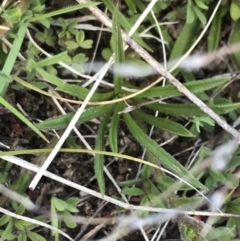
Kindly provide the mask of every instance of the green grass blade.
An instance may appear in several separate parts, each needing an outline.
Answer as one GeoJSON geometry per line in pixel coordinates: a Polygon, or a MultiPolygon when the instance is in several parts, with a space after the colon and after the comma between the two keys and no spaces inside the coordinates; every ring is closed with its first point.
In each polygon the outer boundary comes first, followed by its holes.
{"type": "MultiPolygon", "coordinates": [[[[229,44],[233,45],[235,44],[239,44],[239,40],[240,24],[240,20],[239,20],[235,22],[232,28],[232,35],[231,33],[229,44]]],[[[240,58],[240,52],[238,51],[237,51],[232,54],[234,56],[230,57],[233,59],[233,63],[236,70],[240,69],[239,68],[240,58]]]]}
{"type": "MultiPolygon", "coordinates": [[[[94,168],[96,177],[100,191],[100,192],[103,196],[105,193],[105,189],[104,170],[104,156],[102,155],[96,154],[94,160],[94,168]]],[[[103,118],[99,127],[98,133],[97,134],[95,150],[102,150],[106,149],[103,147],[105,146],[104,141],[104,136],[109,119],[112,112],[112,109],[111,109],[107,111],[103,117],[103,118]]]]}
{"type": "MultiPolygon", "coordinates": [[[[70,122],[74,115],[74,113],[67,113],[69,114],[58,116],[60,117],[52,118],[48,119],[40,123],[36,124],[35,125],[36,128],[44,130],[55,129],[60,129],[66,127],[70,122]]],[[[78,124],[80,124],[90,120],[97,117],[101,115],[111,108],[112,106],[113,105],[108,105],[106,106],[100,106],[88,108],[84,111],[77,123],[78,124]]]]}
{"type": "MultiPolygon", "coordinates": [[[[82,100],[84,100],[89,93],[90,90],[81,86],[73,84],[64,83],[63,85],[56,88],[57,91],[60,91],[68,94],[72,96],[74,96],[82,100]]],[[[113,98],[114,92],[112,91],[109,92],[101,94],[99,93],[94,93],[91,99],[91,101],[102,101],[110,99],[112,96],[113,98]]]]}
{"type": "MultiPolygon", "coordinates": [[[[191,81],[183,85],[186,87],[194,94],[202,92],[216,87],[222,85],[228,81],[229,81],[230,77],[226,76],[227,77],[219,77],[207,79],[191,81]]],[[[176,87],[171,85],[168,85],[164,87],[155,87],[150,89],[139,95],[138,94],[138,98],[149,97],[164,97],[175,96],[179,96],[183,95],[176,87]]]]}
{"type": "MultiPolygon", "coordinates": [[[[119,21],[121,25],[127,33],[128,32],[129,32],[131,28],[131,26],[126,17],[120,12],[119,13],[119,21]]],[[[148,51],[152,51],[150,47],[146,44],[138,34],[134,34],[133,37],[134,40],[143,47],[147,49],[148,51]]],[[[113,14],[116,6],[114,4],[111,0],[102,0],[102,1],[110,12],[113,14]]]]}
{"type": "Polygon", "coordinates": [[[18,54],[22,45],[23,40],[27,29],[27,23],[25,23],[23,22],[20,26],[18,31],[17,36],[14,41],[5,63],[1,72],[0,73],[6,76],[8,78],[1,78],[0,91],[0,96],[4,96],[4,95],[9,84],[10,83],[9,80],[11,80],[10,75],[16,60],[18,54]]]}
{"type": "MultiPolygon", "coordinates": [[[[200,22],[198,18],[196,18],[195,17],[194,22],[190,23],[192,24],[186,23],[185,24],[181,30],[180,34],[179,34],[177,39],[175,42],[171,52],[170,59],[168,60],[175,60],[180,57],[184,55],[189,48],[193,43],[195,40],[195,36],[198,36],[197,32],[198,32],[200,26],[200,22]]],[[[178,69],[173,72],[175,76],[178,73],[179,69],[178,69]]]]}
{"type": "Polygon", "coordinates": [[[129,113],[123,115],[128,128],[133,135],[136,140],[145,148],[157,158],[160,162],[162,164],[171,171],[179,176],[184,178],[185,180],[190,182],[193,185],[199,188],[201,188],[205,189],[205,186],[202,184],[188,172],[188,170],[183,167],[178,161],[155,142],[155,141],[148,137],[132,118],[129,113]]]}
{"type": "Polygon", "coordinates": [[[10,75],[6,75],[2,72],[0,72],[0,82],[1,80],[0,84],[1,82],[0,87],[0,96],[4,96],[5,93],[8,87],[8,86],[12,81],[12,79],[10,75]]]}
{"type": "MultiPolygon", "coordinates": [[[[209,116],[203,112],[200,108],[193,104],[149,104],[151,105],[147,105],[147,107],[153,109],[153,110],[168,114],[175,116],[182,116],[186,117],[197,116],[209,116]]],[[[237,109],[240,108],[240,103],[229,103],[231,104],[218,105],[214,105],[212,104],[208,105],[215,113],[220,114],[225,114],[237,109]]]]}
{"type": "Polygon", "coordinates": [[[194,135],[183,126],[182,125],[178,123],[165,118],[157,117],[147,114],[139,110],[136,110],[132,112],[132,114],[141,120],[146,122],[159,128],[167,131],[176,135],[186,137],[194,137],[194,135]]]}
{"type": "Polygon", "coordinates": [[[41,68],[36,68],[36,70],[44,79],[45,77],[45,80],[54,85],[59,87],[63,85],[64,83],[61,79],[55,76],[50,74],[41,68]]]}
{"type": "Polygon", "coordinates": [[[109,134],[109,141],[110,147],[112,151],[113,152],[118,153],[118,128],[120,115],[117,113],[119,112],[124,108],[124,104],[125,103],[121,102],[117,104],[114,110],[114,112],[110,123],[109,134]]]}
{"type": "Polygon", "coordinates": [[[54,55],[51,57],[47,57],[47,58],[36,63],[36,67],[42,67],[51,65],[56,64],[62,61],[64,61],[67,56],[67,52],[65,50],[65,52],[55,55],[54,55]]]}
{"type": "MultiPolygon", "coordinates": [[[[120,14],[118,8],[116,7],[113,15],[112,34],[112,47],[115,54],[116,65],[123,63],[125,58],[124,53],[123,41],[122,39],[120,25],[119,20],[119,16],[120,14]]],[[[122,83],[123,79],[120,75],[116,74],[114,76],[114,85],[116,94],[120,93],[122,89],[122,83]]]]}
{"type": "Polygon", "coordinates": [[[50,142],[47,139],[35,126],[24,116],[16,109],[8,103],[5,99],[0,96],[0,103],[4,106],[17,117],[22,121],[29,127],[38,135],[42,138],[47,142],[50,142]]]}
{"type": "Polygon", "coordinates": [[[98,5],[100,3],[94,2],[88,2],[90,3],[80,4],[68,7],[55,11],[44,14],[43,14],[29,18],[28,21],[29,22],[37,21],[40,20],[52,17],[63,14],[78,10],[80,9],[89,7],[98,5]]]}
{"type": "Polygon", "coordinates": [[[219,39],[220,39],[220,35],[222,22],[223,12],[225,7],[224,6],[220,6],[220,7],[216,13],[211,25],[209,32],[208,39],[207,37],[208,47],[208,52],[211,52],[216,50],[217,49],[220,42],[219,39]]]}

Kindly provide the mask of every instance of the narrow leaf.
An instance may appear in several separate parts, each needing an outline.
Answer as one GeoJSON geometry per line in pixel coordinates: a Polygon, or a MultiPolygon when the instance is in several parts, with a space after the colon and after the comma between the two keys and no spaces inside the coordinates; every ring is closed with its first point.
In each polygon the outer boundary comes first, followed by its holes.
{"type": "Polygon", "coordinates": [[[224,10],[224,6],[220,6],[213,19],[209,32],[207,40],[208,44],[208,52],[211,52],[216,50],[220,41],[219,42],[221,29],[222,23],[222,13],[224,10]]]}
{"type": "MultiPolygon", "coordinates": [[[[121,25],[127,33],[128,32],[129,32],[132,26],[128,21],[126,17],[120,12],[119,13],[119,21],[121,25]]],[[[143,47],[147,49],[148,51],[152,51],[150,47],[146,44],[138,34],[134,34],[133,37],[133,39],[143,47]]],[[[109,11],[113,14],[115,9],[115,7],[114,3],[110,0],[102,0],[102,1],[106,6],[109,11]]]]}
{"type": "Polygon", "coordinates": [[[186,169],[172,156],[161,147],[153,140],[146,135],[142,130],[135,122],[132,118],[129,113],[125,113],[127,114],[124,114],[124,118],[129,130],[130,130],[136,140],[145,148],[150,152],[157,157],[161,164],[162,164],[171,171],[181,177],[190,182],[191,184],[196,186],[196,187],[205,189],[204,185],[202,184],[187,171],[189,170],[186,169]]]}
{"type": "MultiPolygon", "coordinates": [[[[190,10],[191,15],[193,18],[191,19],[192,23],[185,23],[185,24],[181,30],[180,34],[179,34],[177,39],[175,42],[171,52],[170,59],[168,60],[175,60],[187,52],[187,51],[193,43],[195,40],[195,36],[198,36],[198,30],[200,26],[200,22],[197,18],[193,19],[195,17],[193,16],[192,15],[192,11],[190,10]]],[[[174,74],[174,75],[179,71],[175,69],[174,74]]]]}
{"type": "MultiPolygon", "coordinates": [[[[89,93],[89,89],[83,87],[78,85],[65,83],[63,85],[56,88],[57,91],[61,91],[68,94],[76,97],[82,100],[84,100],[89,93]]],[[[111,92],[103,93],[104,94],[98,93],[94,93],[91,99],[91,101],[103,101],[111,98],[114,94],[114,92],[110,91],[111,92]]]]}
{"type": "Polygon", "coordinates": [[[51,199],[53,205],[55,206],[56,210],[61,211],[59,212],[66,210],[68,206],[68,204],[64,201],[60,199],[53,197],[52,200],[51,199]]]}
{"type": "MultiPolygon", "coordinates": [[[[209,116],[203,112],[199,107],[193,104],[151,104],[146,106],[154,110],[155,110],[168,114],[176,116],[186,116],[184,117],[193,116],[209,116]]],[[[212,104],[208,105],[215,113],[220,114],[224,114],[237,109],[240,108],[240,103],[229,103],[231,104],[218,105],[214,105],[212,104]]]]}
{"type": "MultiPolygon", "coordinates": [[[[7,80],[11,80],[10,79],[10,73],[11,73],[16,60],[18,54],[22,45],[27,28],[27,23],[22,23],[18,31],[17,36],[14,41],[12,45],[12,47],[5,62],[1,73],[7,77],[8,78],[7,80]]],[[[6,79],[5,79],[1,82],[0,91],[0,95],[3,97],[9,84],[9,81],[6,81],[6,79]]]]}
{"type": "Polygon", "coordinates": [[[27,234],[29,238],[33,241],[46,241],[46,239],[42,236],[35,232],[27,231],[27,234]]]}
{"type": "Polygon", "coordinates": [[[58,86],[62,86],[64,83],[61,79],[55,76],[50,74],[41,68],[36,68],[37,72],[44,78],[45,78],[45,80],[54,85],[60,87],[58,86]]]}
{"type": "Polygon", "coordinates": [[[75,11],[80,9],[89,7],[98,5],[100,3],[94,2],[88,2],[90,3],[80,4],[79,4],[72,6],[60,9],[60,10],[55,11],[44,14],[38,15],[33,17],[29,19],[28,18],[28,22],[31,22],[40,20],[48,18],[59,15],[70,12],[75,11]]]}
{"type": "MultiPolygon", "coordinates": [[[[223,75],[223,77],[219,77],[207,79],[191,81],[183,85],[187,88],[193,93],[200,93],[207,90],[214,88],[223,84],[229,81],[230,77],[228,76],[224,77],[223,75]]],[[[168,85],[164,87],[155,87],[150,89],[139,95],[138,94],[138,98],[149,97],[164,97],[175,96],[179,96],[183,95],[176,87],[171,85],[168,85]]]]}
{"type": "MultiPolygon", "coordinates": [[[[69,113],[69,114],[58,116],[60,117],[52,118],[48,119],[40,123],[36,124],[35,125],[36,128],[45,130],[52,129],[60,129],[66,127],[70,122],[74,115],[74,113],[69,113]]],[[[88,108],[83,112],[80,118],[77,123],[78,124],[80,124],[90,120],[99,116],[106,112],[106,111],[112,107],[112,105],[103,105],[105,106],[100,106],[88,108]]]]}
{"type": "Polygon", "coordinates": [[[143,190],[139,188],[135,187],[130,187],[132,188],[124,188],[122,189],[122,193],[126,195],[137,196],[143,195],[145,194],[143,190]]]}
{"type": "MultiPolygon", "coordinates": [[[[120,26],[119,19],[119,15],[120,15],[119,11],[117,7],[116,6],[114,12],[113,16],[112,33],[112,38],[113,50],[115,54],[116,64],[117,65],[123,63],[125,58],[124,55],[123,41],[122,39],[120,26]]],[[[115,74],[114,77],[114,82],[115,92],[117,93],[121,92],[122,86],[122,77],[119,75],[115,74]]]]}
{"type": "Polygon", "coordinates": [[[112,152],[118,153],[118,128],[120,115],[118,114],[123,108],[124,104],[125,103],[121,102],[117,104],[112,117],[110,124],[109,133],[109,142],[112,152]]]}
{"type": "Polygon", "coordinates": [[[56,64],[62,61],[64,61],[65,57],[66,59],[67,54],[66,50],[65,52],[55,55],[54,55],[51,57],[50,57],[38,62],[37,64],[36,62],[36,67],[42,67],[51,65],[56,64]]]}
{"type": "Polygon", "coordinates": [[[177,135],[187,137],[193,137],[194,135],[183,126],[182,125],[178,123],[165,118],[157,117],[147,114],[142,111],[138,110],[136,110],[132,112],[133,114],[134,115],[144,121],[159,128],[170,132],[177,135]]]}
{"type": "MultiPolygon", "coordinates": [[[[96,177],[100,191],[100,192],[104,197],[105,192],[105,188],[104,171],[103,172],[104,164],[104,156],[102,155],[96,154],[94,160],[94,168],[96,177]]],[[[97,136],[95,149],[98,150],[104,150],[104,136],[109,119],[111,112],[112,114],[112,109],[110,109],[104,115],[98,130],[97,136]]]]}
{"type": "Polygon", "coordinates": [[[75,223],[71,217],[71,214],[69,212],[65,211],[63,215],[63,219],[65,223],[68,228],[72,228],[72,229],[76,227],[77,226],[76,223],[76,221],[75,223]]]}

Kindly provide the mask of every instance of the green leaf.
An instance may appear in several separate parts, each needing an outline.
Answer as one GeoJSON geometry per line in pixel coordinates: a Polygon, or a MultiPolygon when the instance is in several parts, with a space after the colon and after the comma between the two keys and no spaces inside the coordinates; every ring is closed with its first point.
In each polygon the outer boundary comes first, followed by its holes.
{"type": "MultiPolygon", "coordinates": [[[[96,154],[94,160],[94,168],[96,177],[100,191],[100,192],[103,196],[105,193],[105,189],[104,170],[103,172],[104,164],[104,156],[102,155],[96,154]]],[[[111,112],[112,114],[112,109],[109,109],[104,115],[100,125],[99,128],[97,135],[96,142],[95,150],[104,150],[104,136],[110,116],[111,112]]]]}
{"type": "Polygon", "coordinates": [[[135,185],[142,182],[144,180],[142,179],[132,179],[134,180],[130,180],[119,182],[119,184],[118,182],[119,186],[123,187],[127,187],[135,185]]]}
{"type": "Polygon", "coordinates": [[[130,10],[135,13],[137,12],[136,7],[132,0],[124,0],[124,1],[126,4],[129,10],[130,10]]]}
{"type": "Polygon", "coordinates": [[[235,227],[228,228],[222,227],[219,228],[214,228],[210,229],[210,230],[204,240],[208,241],[213,240],[211,241],[220,240],[232,241],[234,240],[235,232],[234,233],[235,227]]]}
{"type": "Polygon", "coordinates": [[[5,215],[3,215],[0,219],[0,226],[2,226],[9,222],[11,218],[11,216],[5,215]]]}
{"type": "Polygon", "coordinates": [[[41,68],[36,68],[36,70],[44,79],[45,77],[45,80],[54,85],[59,87],[63,85],[64,83],[61,79],[57,77],[50,74],[41,68]]]}
{"type": "Polygon", "coordinates": [[[3,240],[10,240],[14,238],[14,235],[12,234],[13,232],[13,219],[9,219],[11,220],[8,222],[8,224],[1,237],[3,240]]]}
{"type": "MultiPolygon", "coordinates": [[[[154,110],[168,114],[176,116],[186,116],[184,117],[191,116],[207,116],[199,107],[193,104],[151,104],[146,106],[154,110]]],[[[240,108],[240,103],[229,103],[231,104],[219,105],[214,105],[212,104],[208,105],[215,113],[220,114],[224,114],[237,109],[240,108]]]]}
{"type": "MultiPolygon", "coordinates": [[[[68,94],[76,97],[82,100],[84,100],[89,93],[90,92],[89,89],[86,88],[78,85],[65,83],[63,85],[56,88],[57,91],[61,91],[68,94]]],[[[91,99],[91,101],[103,101],[111,98],[114,94],[115,93],[111,92],[112,91],[102,94],[98,93],[94,93],[91,99]]]]}
{"type": "Polygon", "coordinates": [[[79,211],[76,207],[69,205],[67,209],[67,211],[74,213],[78,213],[79,211]]]}
{"type": "Polygon", "coordinates": [[[27,237],[25,229],[24,231],[22,231],[19,233],[17,241],[27,241],[27,237]]]}
{"type": "Polygon", "coordinates": [[[38,68],[50,65],[56,64],[62,61],[64,61],[65,57],[66,59],[67,54],[66,50],[65,52],[55,55],[53,55],[53,56],[40,61],[36,64],[36,67],[40,67],[38,68]]]}
{"type": "Polygon", "coordinates": [[[80,47],[84,49],[88,49],[92,48],[93,40],[85,40],[85,41],[81,43],[80,47]]]}
{"type": "Polygon", "coordinates": [[[208,10],[208,6],[201,0],[195,0],[195,2],[199,8],[206,10],[208,10]]]}
{"type": "Polygon", "coordinates": [[[236,232],[238,232],[239,234],[240,228],[240,219],[239,218],[231,217],[229,218],[228,218],[227,222],[226,227],[231,228],[235,226],[236,228],[236,232]]]}
{"type": "MultiPolygon", "coordinates": [[[[118,15],[119,21],[119,22],[126,32],[129,32],[132,26],[131,25],[128,21],[126,17],[120,12],[119,13],[119,17],[118,15]]],[[[148,51],[152,51],[150,47],[146,44],[138,34],[134,34],[133,37],[134,40],[143,47],[147,49],[148,51]]],[[[113,14],[115,10],[115,6],[113,2],[110,0],[102,0],[102,1],[110,12],[113,14]]]]}
{"type": "Polygon", "coordinates": [[[180,207],[180,208],[185,206],[186,205],[196,205],[197,203],[200,204],[202,202],[203,198],[201,197],[179,197],[175,199],[174,202],[174,206],[176,207],[180,207]]]}
{"type": "Polygon", "coordinates": [[[14,40],[13,44],[9,53],[6,61],[5,62],[2,70],[1,73],[7,77],[7,79],[1,80],[0,91],[0,96],[4,96],[6,90],[9,84],[10,76],[18,54],[22,45],[23,40],[27,30],[27,23],[22,23],[18,31],[17,36],[14,40]]]}
{"type": "Polygon", "coordinates": [[[76,55],[75,55],[72,60],[73,63],[85,63],[88,59],[85,54],[81,53],[76,55]]]}
{"type": "MultiPolygon", "coordinates": [[[[148,197],[149,196],[145,195],[142,197],[141,198],[140,206],[150,206],[150,202],[148,197]]],[[[149,216],[149,211],[140,211],[136,212],[137,214],[137,216],[139,216],[143,218],[145,218],[149,216]]]]}
{"type": "Polygon", "coordinates": [[[222,173],[215,170],[209,170],[209,173],[212,178],[217,182],[225,182],[225,178],[223,174],[222,173]]]}
{"type": "MultiPolygon", "coordinates": [[[[40,123],[36,124],[35,125],[36,128],[41,129],[47,130],[50,129],[60,129],[66,127],[70,122],[74,115],[74,113],[69,113],[69,114],[58,116],[60,117],[52,118],[48,119],[40,123]]],[[[111,108],[112,108],[112,105],[101,105],[103,106],[91,107],[86,109],[82,114],[80,118],[77,123],[78,124],[80,124],[90,120],[97,117],[101,115],[111,108]]]]}
{"type": "Polygon", "coordinates": [[[37,233],[31,231],[27,231],[27,234],[29,238],[33,241],[46,241],[46,239],[42,236],[37,233]]]}
{"type": "Polygon", "coordinates": [[[25,116],[12,106],[4,99],[0,96],[0,104],[1,104],[5,107],[17,117],[21,120],[30,128],[38,135],[42,138],[47,142],[48,142],[47,138],[28,120],[25,116]]]}
{"type": "Polygon", "coordinates": [[[124,103],[122,102],[118,103],[114,109],[114,112],[110,123],[109,134],[109,142],[112,152],[118,153],[118,128],[120,115],[118,114],[124,107],[124,103]]]}
{"type": "Polygon", "coordinates": [[[179,224],[179,228],[182,240],[185,241],[189,241],[196,240],[197,237],[197,240],[202,241],[203,241],[201,236],[198,234],[196,234],[196,233],[192,228],[179,224]]]}
{"type": "Polygon", "coordinates": [[[189,24],[193,23],[194,19],[195,19],[194,14],[194,12],[192,6],[189,4],[187,4],[187,17],[186,22],[189,24]]]}
{"type": "Polygon", "coordinates": [[[136,187],[132,187],[130,188],[124,188],[122,189],[122,193],[126,195],[136,196],[140,196],[145,195],[145,192],[141,189],[136,187]]]}
{"type": "MultiPolygon", "coordinates": [[[[165,206],[163,202],[164,201],[159,198],[156,197],[159,197],[152,193],[149,193],[147,196],[149,200],[150,206],[155,205],[153,206],[158,207],[165,208],[165,206]]],[[[160,194],[158,191],[158,195],[160,194]]],[[[153,186],[153,184],[150,185],[153,186]]]]}
{"type": "Polygon", "coordinates": [[[29,22],[37,21],[48,18],[59,15],[66,13],[73,12],[71,11],[76,11],[83,8],[87,8],[89,7],[98,5],[100,3],[94,2],[88,2],[90,3],[80,4],[79,4],[72,6],[60,9],[60,10],[55,11],[44,14],[43,14],[29,18],[28,21],[29,22]]]}
{"type": "Polygon", "coordinates": [[[232,20],[237,21],[239,18],[240,20],[240,7],[233,1],[232,0],[230,7],[230,15],[232,19],[232,20]]]}
{"type": "MultiPolygon", "coordinates": [[[[207,79],[199,80],[194,80],[190,82],[184,84],[185,87],[189,89],[192,93],[200,93],[207,90],[220,86],[229,81],[230,77],[226,76],[227,77],[222,76],[224,77],[216,77],[207,79]]],[[[155,87],[150,89],[139,95],[138,94],[138,98],[149,97],[147,98],[154,97],[158,97],[181,96],[183,95],[175,86],[169,85],[167,85],[163,87],[155,87]]]]}
{"type": "Polygon", "coordinates": [[[5,93],[9,85],[12,81],[12,79],[10,75],[8,76],[6,75],[2,72],[0,72],[1,83],[0,88],[0,96],[3,96],[5,93]]]}
{"type": "Polygon", "coordinates": [[[25,227],[24,227],[23,223],[19,222],[19,220],[17,220],[14,222],[14,226],[20,231],[25,231],[25,227]]]}
{"type": "MultiPolygon", "coordinates": [[[[229,41],[231,45],[238,44],[239,42],[240,23],[240,21],[236,21],[233,25],[232,30],[232,34],[230,36],[230,41],[229,41]]],[[[235,62],[240,63],[240,52],[238,51],[235,52],[235,51],[231,54],[234,56],[230,57],[233,59],[233,63],[235,62]]],[[[238,64],[234,64],[235,69],[238,70],[239,68],[238,64]]]]}
{"type": "MultiPolygon", "coordinates": [[[[58,228],[58,218],[56,209],[54,204],[53,203],[52,201],[51,204],[51,225],[56,228],[58,228]]],[[[53,234],[56,232],[52,231],[53,234]]]]}
{"type": "MultiPolygon", "coordinates": [[[[148,181],[149,189],[146,190],[149,194],[155,196],[155,197],[161,194],[160,193],[160,192],[157,188],[152,182],[153,181],[148,180],[147,183],[148,181]]],[[[154,199],[153,197],[152,202],[156,203],[155,202],[154,199]]]]}
{"type": "MultiPolygon", "coordinates": [[[[119,20],[119,16],[120,14],[118,8],[116,7],[113,14],[112,35],[112,42],[113,46],[112,46],[114,54],[115,54],[116,64],[115,66],[119,66],[117,65],[123,63],[125,58],[124,55],[123,41],[121,36],[121,32],[119,20]]],[[[122,77],[119,75],[115,74],[114,77],[114,85],[116,94],[119,94],[117,93],[121,92],[122,86],[122,77]]]]}
{"type": "Polygon", "coordinates": [[[210,52],[214,51],[218,48],[220,36],[222,21],[222,15],[224,8],[224,6],[220,6],[213,19],[209,32],[207,39],[208,43],[208,52],[210,52]]]}
{"type": "Polygon", "coordinates": [[[65,44],[68,50],[72,50],[78,48],[79,47],[78,43],[74,42],[76,41],[68,40],[70,41],[66,41],[65,44]]]}
{"type": "Polygon", "coordinates": [[[85,38],[85,32],[81,30],[76,34],[75,39],[76,37],[76,42],[80,45],[84,42],[85,38]]]}
{"type": "Polygon", "coordinates": [[[69,212],[65,211],[64,211],[63,215],[63,219],[65,223],[68,228],[75,228],[77,226],[76,222],[73,221],[71,217],[71,214],[69,212]]]}
{"type": "MultiPolygon", "coordinates": [[[[15,226],[18,225],[19,227],[23,227],[24,229],[25,232],[27,230],[25,229],[30,230],[31,230],[37,227],[40,227],[38,226],[40,225],[36,224],[22,220],[19,220],[15,221],[15,226]]],[[[42,222],[46,222],[46,218],[42,216],[39,216],[35,218],[37,220],[42,222]]]]}
{"type": "MultiPolygon", "coordinates": [[[[196,17],[192,23],[185,23],[185,24],[181,30],[180,34],[179,34],[177,39],[175,42],[171,52],[170,59],[169,58],[170,62],[172,59],[173,61],[185,54],[195,40],[195,36],[198,36],[198,31],[200,26],[200,22],[196,17]]],[[[173,73],[175,76],[178,71],[179,70],[177,70],[176,69],[173,73]]]]}
{"type": "Polygon", "coordinates": [[[147,114],[140,110],[136,110],[131,113],[138,118],[142,119],[141,120],[146,122],[159,128],[170,132],[177,135],[187,137],[193,137],[194,135],[183,126],[180,124],[171,120],[159,117],[156,117],[152,115],[147,114]]]}
{"type": "Polygon", "coordinates": [[[55,206],[56,210],[57,210],[61,212],[67,209],[68,205],[65,201],[62,200],[55,197],[54,196],[51,200],[52,204],[55,206]]]}
{"type": "Polygon", "coordinates": [[[19,205],[19,207],[16,211],[16,214],[20,215],[24,215],[23,214],[25,211],[25,207],[23,205],[19,205]]]}
{"type": "Polygon", "coordinates": [[[71,197],[66,200],[66,201],[69,205],[73,206],[77,206],[80,201],[80,199],[76,197],[71,197]]]}
{"type": "Polygon", "coordinates": [[[15,7],[13,8],[4,10],[2,14],[2,17],[11,25],[13,25],[20,22],[22,15],[22,11],[20,7],[15,7]]]}
{"type": "Polygon", "coordinates": [[[213,120],[208,116],[202,116],[200,117],[194,117],[194,119],[192,121],[196,126],[197,131],[200,133],[200,127],[204,127],[204,123],[206,123],[211,126],[214,126],[215,124],[214,120],[213,120]]]}
{"type": "Polygon", "coordinates": [[[154,155],[157,157],[161,164],[162,164],[171,171],[179,176],[184,178],[184,179],[197,187],[205,189],[204,185],[202,184],[189,173],[187,169],[186,169],[172,156],[162,148],[153,140],[146,135],[142,130],[134,121],[128,112],[127,114],[124,114],[124,118],[129,130],[130,130],[136,140],[145,148],[154,155]]]}
{"type": "Polygon", "coordinates": [[[200,20],[202,24],[206,24],[207,20],[205,16],[199,8],[195,6],[193,6],[193,9],[197,16],[200,20]]]}
{"type": "Polygon", "coordinates": [[[26,172],[22,174],[15,183],[11,186],[12,190],[17,191],[17,192],[22,194],[22,193],[26,192],[27,189],[29,184],[30,184],[30,173],[26,172]]]}
{"type": "Polygon", "coordinates": [[[143,177],[147,179],[148,177],[149,179],[152,173],[152,167],[148,165],[143,165],[143,167],[141,171],[142,178],[143,177]]]}

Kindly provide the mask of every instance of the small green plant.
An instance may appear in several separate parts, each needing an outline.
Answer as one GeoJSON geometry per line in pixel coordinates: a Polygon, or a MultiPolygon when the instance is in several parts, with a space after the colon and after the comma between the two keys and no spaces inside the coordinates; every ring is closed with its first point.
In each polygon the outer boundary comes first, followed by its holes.
{"type": "Polygon", "coordinates": [[[211,0],[188,0],[187,7],[187,23],[192,23],[196,17],[197,17],[204,25],[207,21],[205,14],[205,11],[208,10],[209,7],[207,6],[210,4],[211,0]]]}
{"type": "Polygon", "coordinates": [[[53,227],[60,228],[62,222],[60,221],[59,220],[58,214],[62,214],[63,220],[66,226],[70,228],[75,228],[77,224],[76,223],[75,221],[71,219],[71,213],[78,213],[79,211],[76,207],[79,202],[79,199],[77,198],[72,197],[65,200],[59,199],[55,197],[54,196],[51,200],[51,209],[52,225],[53,227]]]}
{"type": "MultiPolygon", "coordinates": [[[[25,241],[29,240],[34,241],[38,240],[42,241],[46,241],[46,240],[43,236],[33,230],[39,226],[37,225],[32,223],[17,219],[7,215],[3,215],[0,219],[0,235],[3,240],[10,241],[25,241]]],[[[15,213],[19,215],[23,215],[25,211],[25,209],[23,206],[19,206],[15,203],[13,206],[15,210],[15,213]]],[[[34,219],[44,222],[47,220],[42,216],[39,216],[34,219]]]]}

